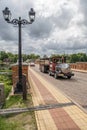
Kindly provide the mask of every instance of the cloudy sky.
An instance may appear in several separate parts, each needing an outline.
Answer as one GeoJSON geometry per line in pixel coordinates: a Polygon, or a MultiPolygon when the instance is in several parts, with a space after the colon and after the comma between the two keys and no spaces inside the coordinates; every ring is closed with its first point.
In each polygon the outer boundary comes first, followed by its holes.
{"type": "Polygon", "coordinates": [[[0,0],[0,51],[5,51],[9,52],[18,53],[18,26],[14,27],[13,25],[6,23],[6,22],[3,18],[2,11],[5,7],[9,7],[11,11],[12,15],[12,19],[15,18],[19,18],[20,15],[22,19],[29,19],[28,16],[28,11],[29,11],[31,7],[33,7],[36,13],[36,17],[35,22],[31,25],[26,25],[22,27],[22,52],[26,54],[34,53],[36,54],[43,55],[45,54],[49,56],[49,55],[54,54],[62,54],[83,52],[87,53],[87,4],[87,0],[0,0]]]}

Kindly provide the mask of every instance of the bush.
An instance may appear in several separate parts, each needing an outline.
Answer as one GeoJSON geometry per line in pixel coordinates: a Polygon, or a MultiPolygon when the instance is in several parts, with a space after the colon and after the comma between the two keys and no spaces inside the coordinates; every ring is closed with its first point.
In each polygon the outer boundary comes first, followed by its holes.
{"type": "Polygon", "coordinates": [[[5,91],[5,96],[7,97],[9,94],[11,90],[12,86],[12,81],[11,76],[5,75],[0,75],[0,82],[2,83],[3,82],[4,83],[5,91]]]}

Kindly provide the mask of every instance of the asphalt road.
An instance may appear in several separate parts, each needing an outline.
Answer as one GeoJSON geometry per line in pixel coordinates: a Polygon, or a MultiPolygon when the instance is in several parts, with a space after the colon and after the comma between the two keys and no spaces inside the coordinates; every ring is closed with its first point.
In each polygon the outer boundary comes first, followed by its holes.
{"type": "Polygon", "coordinates": [[[52,76],[50,76],[47,74],[40,72],[38,67],[36,64],[36,67],[32,67],[35,71],[45,78],[45,80],[46,80],[52,84],[54,85],[54,87],[58,88],[60,90],[71,99],[77,103],[85,109],[87,110],[87,73],[75,72],[73,73],[75,74],[71,79],[61,78],[56,79],[52,76]]]}

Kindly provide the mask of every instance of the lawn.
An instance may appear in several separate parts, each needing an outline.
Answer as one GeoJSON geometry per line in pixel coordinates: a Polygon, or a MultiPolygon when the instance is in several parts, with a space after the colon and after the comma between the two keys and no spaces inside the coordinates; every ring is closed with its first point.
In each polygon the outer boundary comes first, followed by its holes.
{"type": "MultiPolygon", "coordinates": [[[[32,112],[27,112],[19,114],[13,114],[2,116],[0,116],[0,130],[37,130],[37,127],[35,117],[34,111],[30,111],[32,112]]],[[[22,95],[19,95],[9,96],[8,101],[7,99],[3,107],[4,109],[7,108],[13,108],[24,107],[28,107],[33,106],[32,99],[31,95],[29,93],[27,96],[27,100],[25,101],[23,100],[22,95]]],[[[0,75],[0,82],[3,83],[4,83],[5,89],[5,94],[6,98],[7,98],[12,88],[12,79],[11,77],[13,76],[9,75],[0,75]]]]}

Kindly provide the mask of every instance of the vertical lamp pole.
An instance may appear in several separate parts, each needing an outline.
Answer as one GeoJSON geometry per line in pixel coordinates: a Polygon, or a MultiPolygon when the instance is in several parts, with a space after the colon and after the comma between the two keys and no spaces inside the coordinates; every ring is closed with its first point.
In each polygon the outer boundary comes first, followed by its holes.
{"type": "Polygon", "coordinates": [[[21,50],[22,52],[21,47],[22,49],[21,40],[21,17],[19,17],[19,21],[18,25],[19,29],[19,49],[18,47],[19,51],[18,49],[19,56],[18,54],[19,58],[18,56],[19,60],[19,67],[18,71],[20,72],[18,72],[19,76],[19,82],[17,84],[17,88],[19,88],[18,92],[19,91],[23,91],[22,84],[22,54],[21,50]]]}
{"type": "Polygon", "coordinates": [[[31,10],[29,12],[29,17],[30,21],[28,21],[25,19],[21,19],[21,17],[18,18],[20,19],[15,19],[11,20],[11,13],[8,7],[6,7],[3,11],[3,15],[6,22],[9,23],[16,25],[18,25],[19,31],[19,49],[18,47],[19,53],[18,51],[19,55],[18,53],[19,61],[18,76],[19,79],[16,87],[15,93],[23,92],[22,77],[22,54],[21,49],[22,51],[21,42],[21,25],[33,24],[32,23],[34,22],[35,18],[35,13],[32,7],[31,10]]]}

